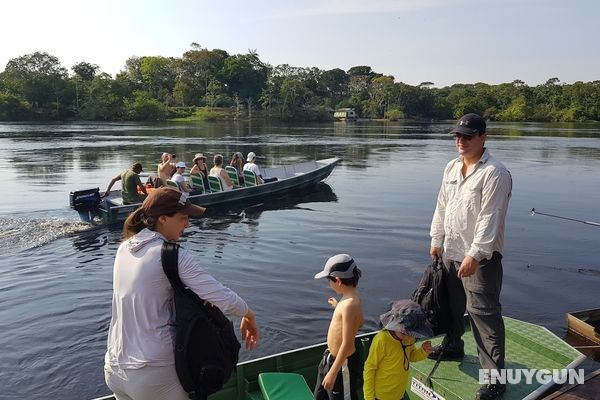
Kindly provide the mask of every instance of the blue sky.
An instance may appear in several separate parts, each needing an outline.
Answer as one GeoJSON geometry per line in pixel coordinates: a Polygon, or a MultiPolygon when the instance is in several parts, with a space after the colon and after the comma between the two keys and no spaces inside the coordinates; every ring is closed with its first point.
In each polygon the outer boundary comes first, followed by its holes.
{"type": "Polygon", "coordinates": [[[195,42],[209,49],[219,48],[233,54],[256,50],[263,61],[276,65],[284,63],[299,67],[338,68],[346,69],[358,65],[369,65],[377,72],[394,76],[396,80],[415,85],[429,80],[438,87],[459,83],[485,82],[495,84],[520,79],[531,85],[543,84],[548,78],[557,77],[563,82],[600,80],[600,1],[588,0],[334,0],[195,0],[11,0],[2,4],[3,21],[0,25],[0,71],[11,58],[37,51],[45,51],[57,57],[67,69],[80,60],[95,63],[104,71],[113,75],[124,68],[125,60],[131,56],[157,55],[179,57],[195,42]]]}

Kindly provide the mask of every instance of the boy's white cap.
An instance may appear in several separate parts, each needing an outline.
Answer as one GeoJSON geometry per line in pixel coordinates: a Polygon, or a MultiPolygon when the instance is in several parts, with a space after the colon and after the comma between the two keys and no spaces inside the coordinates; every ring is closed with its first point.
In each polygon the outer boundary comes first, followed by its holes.
{"type": "Polygon", "coordinates": [[[186,166],[185,162],[181,161],[176,163],[176,168],[186,168],[186,166]]]}
{"type": "Polygon", "coordinates": [[[354,269],[357,267],[353,259],[350,255],[346,254],[338,254],[328,259],[325,265],[323,270],[315,275],[314,279],[319,279],[329,277],[335,277],[343,279],[349,279],[354,277],[354,269]]]}
{"type": "Polygon", "coordinates": [[[254,152],[249,152],[247,155],[247,162],[249,162],[253,160],[256,156],[254,152]]]}

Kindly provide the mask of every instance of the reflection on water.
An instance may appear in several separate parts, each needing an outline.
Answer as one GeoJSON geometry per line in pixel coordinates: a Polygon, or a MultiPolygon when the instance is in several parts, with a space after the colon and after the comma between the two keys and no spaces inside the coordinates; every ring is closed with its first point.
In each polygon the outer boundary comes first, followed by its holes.
{"type": "MultiPolygon", "coordinates": [[[[334,156],[344,159],[325,183],[264,201],[211,210],[203,218],[192,221],[181,242],[212,275],[239,293],[256,309],[262,329],[262,342],[255,352],[242,352],[243,360],[324,341],[331,312],[327,299],[333,294],[327,284],[312,278],[331,254],[350,252],[364,272],[359,287],[364,301],[365,331],[377,328],[378,317],[392,300],[406,297],[414,290],[429,259],[429,226],[444,166],[456,154],[448,123],[400,123],[313,124],[301,127],[278,124],[80,124],[34,125],[0,124],[0,184],[3,189],[0,206],[0,333],[1,398],[41,398],[88,399],[108,393],[103,381],[102,362],[109,320],[114,255],[122,239],[121,225],[92,228],[79,224],[77,214],[68,207],[68,191],[93,187],[105,188],[109,180],[136,160],[142,162],[146,173],[153,173],[163,151],[173,152],[188,163],[198,151],[208,155],[255,151],[261,166],[281,165],[334,156]]],[[[505,124],[492,123],[487,144],[493,154],[511,170],[514,186],[507,223],[502,300],[504,314],[542,325],[562,336],[566,335],[565,312],[597,307],[600,264],[591,250],[598,248],[599,228],[529,215],[532,208],[585,220],[600,220],[600,144],[599,125],[505,124]]]]}

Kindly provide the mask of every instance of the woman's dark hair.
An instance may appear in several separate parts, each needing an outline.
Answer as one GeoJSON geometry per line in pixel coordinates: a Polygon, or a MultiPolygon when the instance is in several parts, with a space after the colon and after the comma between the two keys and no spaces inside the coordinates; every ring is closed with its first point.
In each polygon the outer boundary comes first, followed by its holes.
{"type": "MultiPolygon", "coordinates": [[[[159,217],[146,217],[141,206],[132,213],[128,216],[124,223],[124,239],[126,240],[138,233],[145,228],[147,228],[154,231],[159,217]]],[[[172,216],[176,214],[175,213],[165,214],[167,216],[172,216]]]]}
{"type": "Polygon", "coordinates": [[[213,159],[213,163],[217,166],[219,166],[223,164],[223,156],[220,154],[216,154],[213,159]]]}
{"type": "Polygon", "coordinates": [[[128,216],[124,223],[124,239],[126,240],[138,233],[145,228],[150,228],[148,229],[154,230],[157,218],[152,217],[147,219],[141,207],[140,207],[128,216]]]}

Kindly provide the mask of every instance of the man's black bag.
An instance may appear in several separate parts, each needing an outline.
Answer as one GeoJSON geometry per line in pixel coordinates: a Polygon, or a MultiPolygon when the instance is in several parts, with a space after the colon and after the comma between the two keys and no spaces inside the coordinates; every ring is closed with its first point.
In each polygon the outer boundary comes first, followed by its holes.
{"type": "Polygon", "coordinates": [[[221,389],[227,381],[236,367],[241,346],[235,334],[232,322],[226,317],[218,307],[208,304],[194,293],[191,289],[184,287],[178,273],[178,255],[179,245],[164,241],[161,256],[163,269],[174,290],[174,297],[176,320],[175,367],[180,382],[190,399],[204,400],[209,395],[221,389]]]}
{"type": "Polygon", "coordinates": [[[445,285],[446,271],[441,260],[436,259],[427,267],[419,285],[411,296],[411,300],[421,305],[427,314],[427,318],[431,325],[435,336],[443,333],[447,333],[450,326],[450,312],[448,295],[448,291],[445,285]]]}

